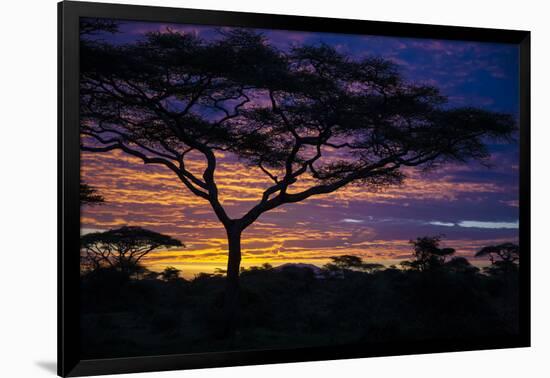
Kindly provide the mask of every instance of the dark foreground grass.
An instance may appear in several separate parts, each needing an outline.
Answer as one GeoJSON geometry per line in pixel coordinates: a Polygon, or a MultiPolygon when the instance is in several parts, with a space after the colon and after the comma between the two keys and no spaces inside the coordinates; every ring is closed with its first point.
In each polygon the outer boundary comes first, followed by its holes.
{"type": "Polygon", "coordinates": [[[224,277],[203,275],[191,281],[179,279],[166,282],[156,279],[129,279],[114,271],[106,270],[82,277],[81,318],[83,358],[104,358],[253,349],[292,348],[368,342],[414,341],[437,339],[461,339],[510,336],[518,333],[518,275],[516,271],[490,275],[442,270],[423,272],[388,269],[370,274],[350,271],[343,277],[320,279],[307,269],[258,269],[242,273],[238,332],[233,339],[219,337],[222,322],[224,277]]]}

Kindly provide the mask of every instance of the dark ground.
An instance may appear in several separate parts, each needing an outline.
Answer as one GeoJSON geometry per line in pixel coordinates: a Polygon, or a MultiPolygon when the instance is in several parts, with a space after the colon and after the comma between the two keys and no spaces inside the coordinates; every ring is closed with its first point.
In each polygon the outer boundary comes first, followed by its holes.
{"type": "Polygon", "coordinates": [[[256,269],[241,273],[241,311],[237,335],[231,339],[220,337],[219,332],[222,323],[224,277],[203,275],[192,280],[129,279],[115,271],[104,270],[82,277],[81,319],[83,359],[251,349],[290,348],[369,342],[413,341],[439,339],[463,339],[512,336],[518,333],[518,271],[489,275],[478,273],[441,270],[423,272],[386,269],[372,274],[348,271],[342,276],[318,280],[308,269],[256,269]]]}

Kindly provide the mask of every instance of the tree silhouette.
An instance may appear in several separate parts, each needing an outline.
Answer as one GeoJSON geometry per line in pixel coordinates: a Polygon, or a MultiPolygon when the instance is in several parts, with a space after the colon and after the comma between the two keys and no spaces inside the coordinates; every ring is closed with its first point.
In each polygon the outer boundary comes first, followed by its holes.
{"type": "MultiPolygon", "coordinates": [[[[247,272],[268,271],[269,271],[273,269],[273,267],[270,263],[264,263],[260,266],[250,266],[249,268],[241,267],[240,271],[242,272],[240,273],[247,272]]],[[[226,270],[221,270],[223,269],[216,268],[215,270],[215,274],[221,275],[225,275],[227,273],[226,270]]]]}
{"type": "Polygon", "coordinates": [[[80,198],[80,205],[94,205],[103,204],[105,201],[103,196],[99,193],[97,189],[81,181],[80,186],[79,194],[80,198]]]}
{"type": "Polygon", "coordinates": [[[519,259],[519,245],[512,243],[505,243],[497,245],[484,247],[476,253],[475,257],[488,257],[492,265],[486,270],[489,273],[497,274],[503,272],[505,273],[517,270],[519,259]]]}
{"type": "Polygon", "coordinates": [[[231,29],[210,40],[172,31],[149,33],[138,42],[115,45],[85,37],[81,39],[81,150],[95,152],[120,150],[149,164],[165,166],[192,193],[208,202],[227,233],[228,255],[225,307],[228,329],[234,329],[237,309],[241,252],[241,234],[262,214],[283,205],[330,193],[351,184],[360,184],[367,190],[376,190],[403,182],[408,167],[431,169],[447,163],[461,163],[473,159],[483,162],[490,156],[485,143],[492,139],[510,138],[515,128],[512,116],[473,108],[450,108],[436,87],[406,82],[394,63],[379,57],[356,58],[337,52],[333,47],[322,44],[281,50],[274,47],[260,34],[242,29],[231,29]],[[259,200],[243,216],[231,218],[221,202],[215,175],[220,152],[232,154],[265,176],[270,182],[259,200]],[[200,159],[206,167],[199,174],[189,169],[189,159],[200,159]]]}
{"type": "MultiPolygon", "coordinates": [[[[401,265],[405,268],[422,271],[427,271],[442,267],[445,263],[447,257],[455,253],[455,249],[451,248],[439,248],[441,240],[441,236],[424,237],[420,237],[415,240],[411,240],[410,242],[413,246],[413,250],[414,260],[402,262],[401,265]]],[[[463,264],[464,262],[460,260],[457,260],[450,266],[463,264]]]]}
{"type": "Polygon", "coordinates": [[[363,266],[363,262],[360,257],[351,255],[344,255],[340,256],[334,256],[329,258],[333,261],[325,266],[334,266],[334,268],[339,270],[348,269],[357,269],[363,266]]]}
{"type": "Polygon", "coordinates": [[[451,258],[451,259],[443,265],[448,270],[452,272],[459,273],[464,273],[471,274],[479,272],[479,269],[471,264],[465,257],[457,256],[451,258]]]}
{"type": "Polygon", "coordinates": [[[181,270],[171,266],[167,266],[160,275],[162,276],[163,280],[171,282],[176,281],[181,278],[180,277],[181,270]]]}
{"type": "Polygon", "coordinates": [[[152,251],[162,248],[167,248],[184,246],[180,241],[169,236],[139,227],[124,226],[120,228],[102,232],[89,233],[81,237],[81,247],[88,261],[95,269],[105,266],[119,270],[124,273],[129,274],[135,273],[141,259],[152,251]]]}
{"type": "Polygon", "coordinates": [[[386,267],[382,264],[376,263],[363,263],[363,264],[360,269],[368,273],[373,273],[385,268],[386,267]]]}
{"type": "Polygon", "coordinates": [[[344,273],[345,270],[354,270],[363,271],[371,273],[384,268],[384,265],[376,263],[364,263],[361,257],[356,256],[352,255],[342,255],[340,256],[333,256],[329,258],[333,261],[324,265],[324,268],[330,271],[335,272],[339,272],[344,273]]]}

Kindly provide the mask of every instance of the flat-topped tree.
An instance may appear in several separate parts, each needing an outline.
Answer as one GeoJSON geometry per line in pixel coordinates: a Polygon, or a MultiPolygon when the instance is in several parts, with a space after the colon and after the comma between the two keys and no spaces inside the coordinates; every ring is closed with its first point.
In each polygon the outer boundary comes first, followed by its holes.
{"type": "Polygon", "coordinates": [[[448,108],[445,97],[435,87],[408,83],[392,62],[376,57],[359,59],[339,53],[327,45],[305,46],[284,50],[276,49],[262,36],[253,32],[236,29],[209,40],[202,40],[195,36],[168,31],[148,34],[140,41],[123,45],[84,41],[81,47],[81,118],[82,150],[100,152],[118,149],[139,158],[145,163],[166,166],[190,192],[209,202],[214,212],[227,231],[228,249],[226,307],[228,328],[233,328],[237,304],[242,232],[262,214],[282,205],[333,192],[350,184],[361,184],[369,191],[401,183],[405,178],[405,167],[433,168],[446,163],[461,163],[471,159],[483,161],[489,156],[486,144],[491,139],[510,138],[515,128],[512,116],[473,108],[448,108]],[[240,217],[230,218],[220,200],[214,173],[218,168],[217,151],[233,154],[265,176],[271,183],[256,204],[240,217]],[[206,166],[201,174],[191,172],[187,165],[191,151],[203,157],[206,166]]]}
{"type": "Polygon", "coordinates": [[[105,266],[117,269],[124,273],[131,274],[143,257],[156,250],[184,246],[182,242],[169,236],[139,227],[125,226],[120,228],[110,230],[103,232],[97,232],[86,234],[81,237],[81,247],[89,263],[96,269],[100,267],[105,266]]]}
{"type": "Polygon", "coordinates": [[[475,254],[476,257],[488,257],[491,263],[490,267],[486,268],[486,271],[490,273],[507,273],[512,271],[516,271],[519,265],[520,254],[519,245],[510,242],[484,247],[475,254]]]}
{"type": "Polygon", "coordinates": [[[347,270],[361,271],[364,272],[371,273],[375,272],[384,268],[384,265],[376,263],[367,263],[363,262],[362,258],[358,256],[350,255],[343,255],[339,256],[330,256],[331,261],[322,267],[330,272],[340,272],[343,276],[347,270]]]}

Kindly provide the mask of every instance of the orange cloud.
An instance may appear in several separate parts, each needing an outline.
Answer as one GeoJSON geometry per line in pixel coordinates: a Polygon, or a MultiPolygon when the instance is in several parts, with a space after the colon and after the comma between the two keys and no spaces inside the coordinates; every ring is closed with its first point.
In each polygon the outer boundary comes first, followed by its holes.
{"type": "MultiPolygon", "coordinates": [[[[82,208],[81,228],[108,229],[128,224],[138,225],[171,235],[183,241],[188,248],[154,253],[143,260],[151,269],[160,270],[169,265],[181,268],[187,277],[203,269],[210,272],[215,268],[224,268],[226,261],[226,246],[225,231],[215,216],[208,202],[191,194],[172,172],[160,166],[145,165],[140,161],[119,151],[99,154],[82,153],[81,175],[83,180],[97,188],[106,199],[105,205],[82,208]]],[[[410,254],[409,240],[386,240],[378,238],[375,230],[363,225],[353,227],[337,220],[320,224],[309,217],[319,211],[339,211],[350,207],[350,203],[399,203],[407,207],[407,200],[437,200],[456,201],[461,195],[480,196],[486,193],[499,193],[509,189],[491,183],[481,182],[456,182],[452,180],[452,171],[450,167],[436,182],[412,170],[406,172],[409,177],[404,185],[377,192],[369,192],[355,184],[336,192],[299,203],[274,209],[269,219],[263,216],[243,233],[243,266],[257,265],[266,262],[276,265],[290,261],[313,262],[321,266],[332,256],[342,254],[355,254],[369,261],[395,262],[410,254]],[[286,224],[272,215],[292,217],[286,224]]],[[[241,216],[257,202],[271,182],[261,171],[233,160],[230,156],[220,155],[216,176],[222,201],[231,217],[241,216]]],[[[481,241],[448,240],[450,246],[460,245],[460,253],[471,256],[481,241]]],[[[292,187],[290,191],[301,191],[314,183],[312,178],[303,178],[292,187]]],[[[198,159],[187,164],[197,174],[204,167],[204,163],[198,159]]]]}

